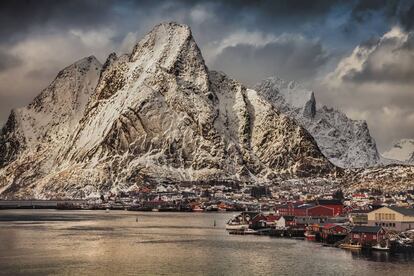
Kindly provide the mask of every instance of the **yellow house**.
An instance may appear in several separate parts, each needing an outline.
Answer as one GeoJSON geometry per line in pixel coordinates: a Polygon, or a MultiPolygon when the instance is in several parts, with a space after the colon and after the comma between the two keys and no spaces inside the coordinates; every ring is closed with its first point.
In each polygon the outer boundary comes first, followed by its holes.
{"type": "Polygon", "coordinates": [[[393,206],[391,207],[384,207],[380,208],[368,213],[368,225],[373,226],[381,226],[389,230],[404,231],[411,229],[414,229],[414,209],[410,208],[398,207],[393,206]]]}

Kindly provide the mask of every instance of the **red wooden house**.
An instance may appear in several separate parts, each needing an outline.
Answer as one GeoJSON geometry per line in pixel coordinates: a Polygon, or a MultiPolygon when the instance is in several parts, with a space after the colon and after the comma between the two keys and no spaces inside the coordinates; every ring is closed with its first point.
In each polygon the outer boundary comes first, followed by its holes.
{"type": "Polygon", "coordinates": [[[249,223],[253,229],[257,229],[269,227],[275,225],[276,223],[280,218],[280,216],[277,216],[273,214],[270,214],[266,215],[262,213],[259,213],[251,219],[249,223]]]}
{"type": "Polygon", "coordinates": [[[306,216],[317,217],[329,217],[334,216],[335,212],[333,208],[328,207],[320,205],[317,205],[306,209],[306,216]]]}
{"type": "Polygon", "coordinates": [[[310,203],[306,203],[298,201],[299,202],[289,202],[285,204],[277,206],[275,208],[279,215],[284,216],[284,215],[291,216],[302,216],[323,217],[327,217],[338,216],[342,214],[344,210],[344,206],[340,200],[319,199],[314,202],[310,203]]]}
{"type": "Polygon", "coordinates": [[[342,215],[344,210],[344,206],[341,200],[335,199],[318,199],[317,201],[316,199],[316,204],[322,206],[327,207],[333,209],[333,216],[337,216],[342,215]]]}
{"type": "Polygon", "coordinates": [[[370,245],[380,243],[385,240],[386,236],[386,231],[380,226],[356,226],[351,230],[350,234],[350,238],[352,243],[358,243],[364,246],[365,245],[370,245]]]}
{"type": "Polygon", "coordinates": [[[334,243],[335,242],[341,240],[348,234],[349,230],[345,227],[341,225],[332,223],[324,224],[321,228],[321,238],[326,241],[334,243]]]}
{"type": "Polygon", "coordinates": [[[285,204],[281,205],[275,207],[275,209],[278,213],[278,215],[283,216],[306,216],[306,212],[307,208],[314,206],[311,204],[307,204],[303,202],[297,201],[299,202],[289,202],[285,204]]]}

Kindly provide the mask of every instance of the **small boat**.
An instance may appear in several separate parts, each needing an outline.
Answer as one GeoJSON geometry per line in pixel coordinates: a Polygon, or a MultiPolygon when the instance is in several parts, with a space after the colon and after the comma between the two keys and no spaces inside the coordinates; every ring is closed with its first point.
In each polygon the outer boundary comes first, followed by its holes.
{"type": "Polygon", "coordinates": [[[249,234],[257,234],[258,232],[258,231],[248,228],[249,229],[245,229],[243,233],[244,234],[248,235],[249,234]]]}
{"type": "Polygon", "coordinates": [[[305,236],[307,240],[315,241],[316,237],[315,233],[314,233],[310,231],[306,231],[304,234],[304,236],[305,236]]]}
{"type": "Polygon", "coordinates": [[[214,211],[218,211],[218,209],[217,205],[211,205],[207,207],[206,207],[205,211],[214,212],[214,211]]]}
{"type": "Polygon", "coordinates": [[[159,209],[158,208],[154,208],[150,211],[155,212],[159,212],[159,209]]]}
{"type": "Polygon", "coordinates": [[[230,231],[239,230],[243,230],[248,229],[249,225],[247,224],[241,224],[231,223],[227,223],[225,229],[226,227],[226,230],[230,231]]]}
{"type": "Polygon", "coordinates": [[[194,212],[202,212],[205,210],[199,206],[195,206],[192,210],[194,212]]]}
{"type": "Polygon", "coordinates": [[[231,230],[230,229],[229,234],[236,235],[257,235],[259,232],[255,230],[248,228],[247,229],[237,230],[231,230]]]}
{"type": "Polygon", "coordinates": [[[384,251],[388,251],[390,250],[390,246],[389,248],[388,244],[381,244],[379,243],[371,247],[374,250],[384,251]]]}
{"type": "Polygon", "coordinates": [[[358,250],[362,248],[362,245],[360,244],[351,244],[345,243],[340,245],[339,244],[339,248],[345,249],[358,250]]]}

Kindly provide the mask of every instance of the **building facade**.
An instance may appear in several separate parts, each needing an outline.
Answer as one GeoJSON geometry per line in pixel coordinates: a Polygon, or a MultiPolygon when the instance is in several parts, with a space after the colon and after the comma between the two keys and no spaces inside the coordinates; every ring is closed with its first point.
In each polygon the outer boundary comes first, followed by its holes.
{"type": "Polygon", "coordinates": [[[410,229],[414,229],[414,208],[393,207],[384,207],[380,208],[368,213],[368,225],[373,226],[380,226],[388,230],[405,231],[410,229]]]}

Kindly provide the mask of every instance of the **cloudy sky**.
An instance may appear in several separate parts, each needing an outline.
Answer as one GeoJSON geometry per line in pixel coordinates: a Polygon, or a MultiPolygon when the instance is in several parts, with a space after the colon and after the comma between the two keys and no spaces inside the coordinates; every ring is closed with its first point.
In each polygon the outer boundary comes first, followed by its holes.
{"type": "Polygon", "coordinates": [[[186,1],[172,0],[168,1],[42,0],[9,1],[0,1],[0,124],[4,123],[11,109],[28,103],[53,80],[59,70],[85,56],[94,55],[103,63],[110,52],[127,53],[136,42],[156,24],[166,21],[175,21],[189,25],[210,69],[221,70],[250,86],[267,77],[276,75],[289,80],[294,79],[314,90],[319,103],[339,108],[352,118],[366,120],[381,152],[387,149],[393,141],[403,138],[414,138],[414,0],[383,0],[270,1],[186,1]]]}

